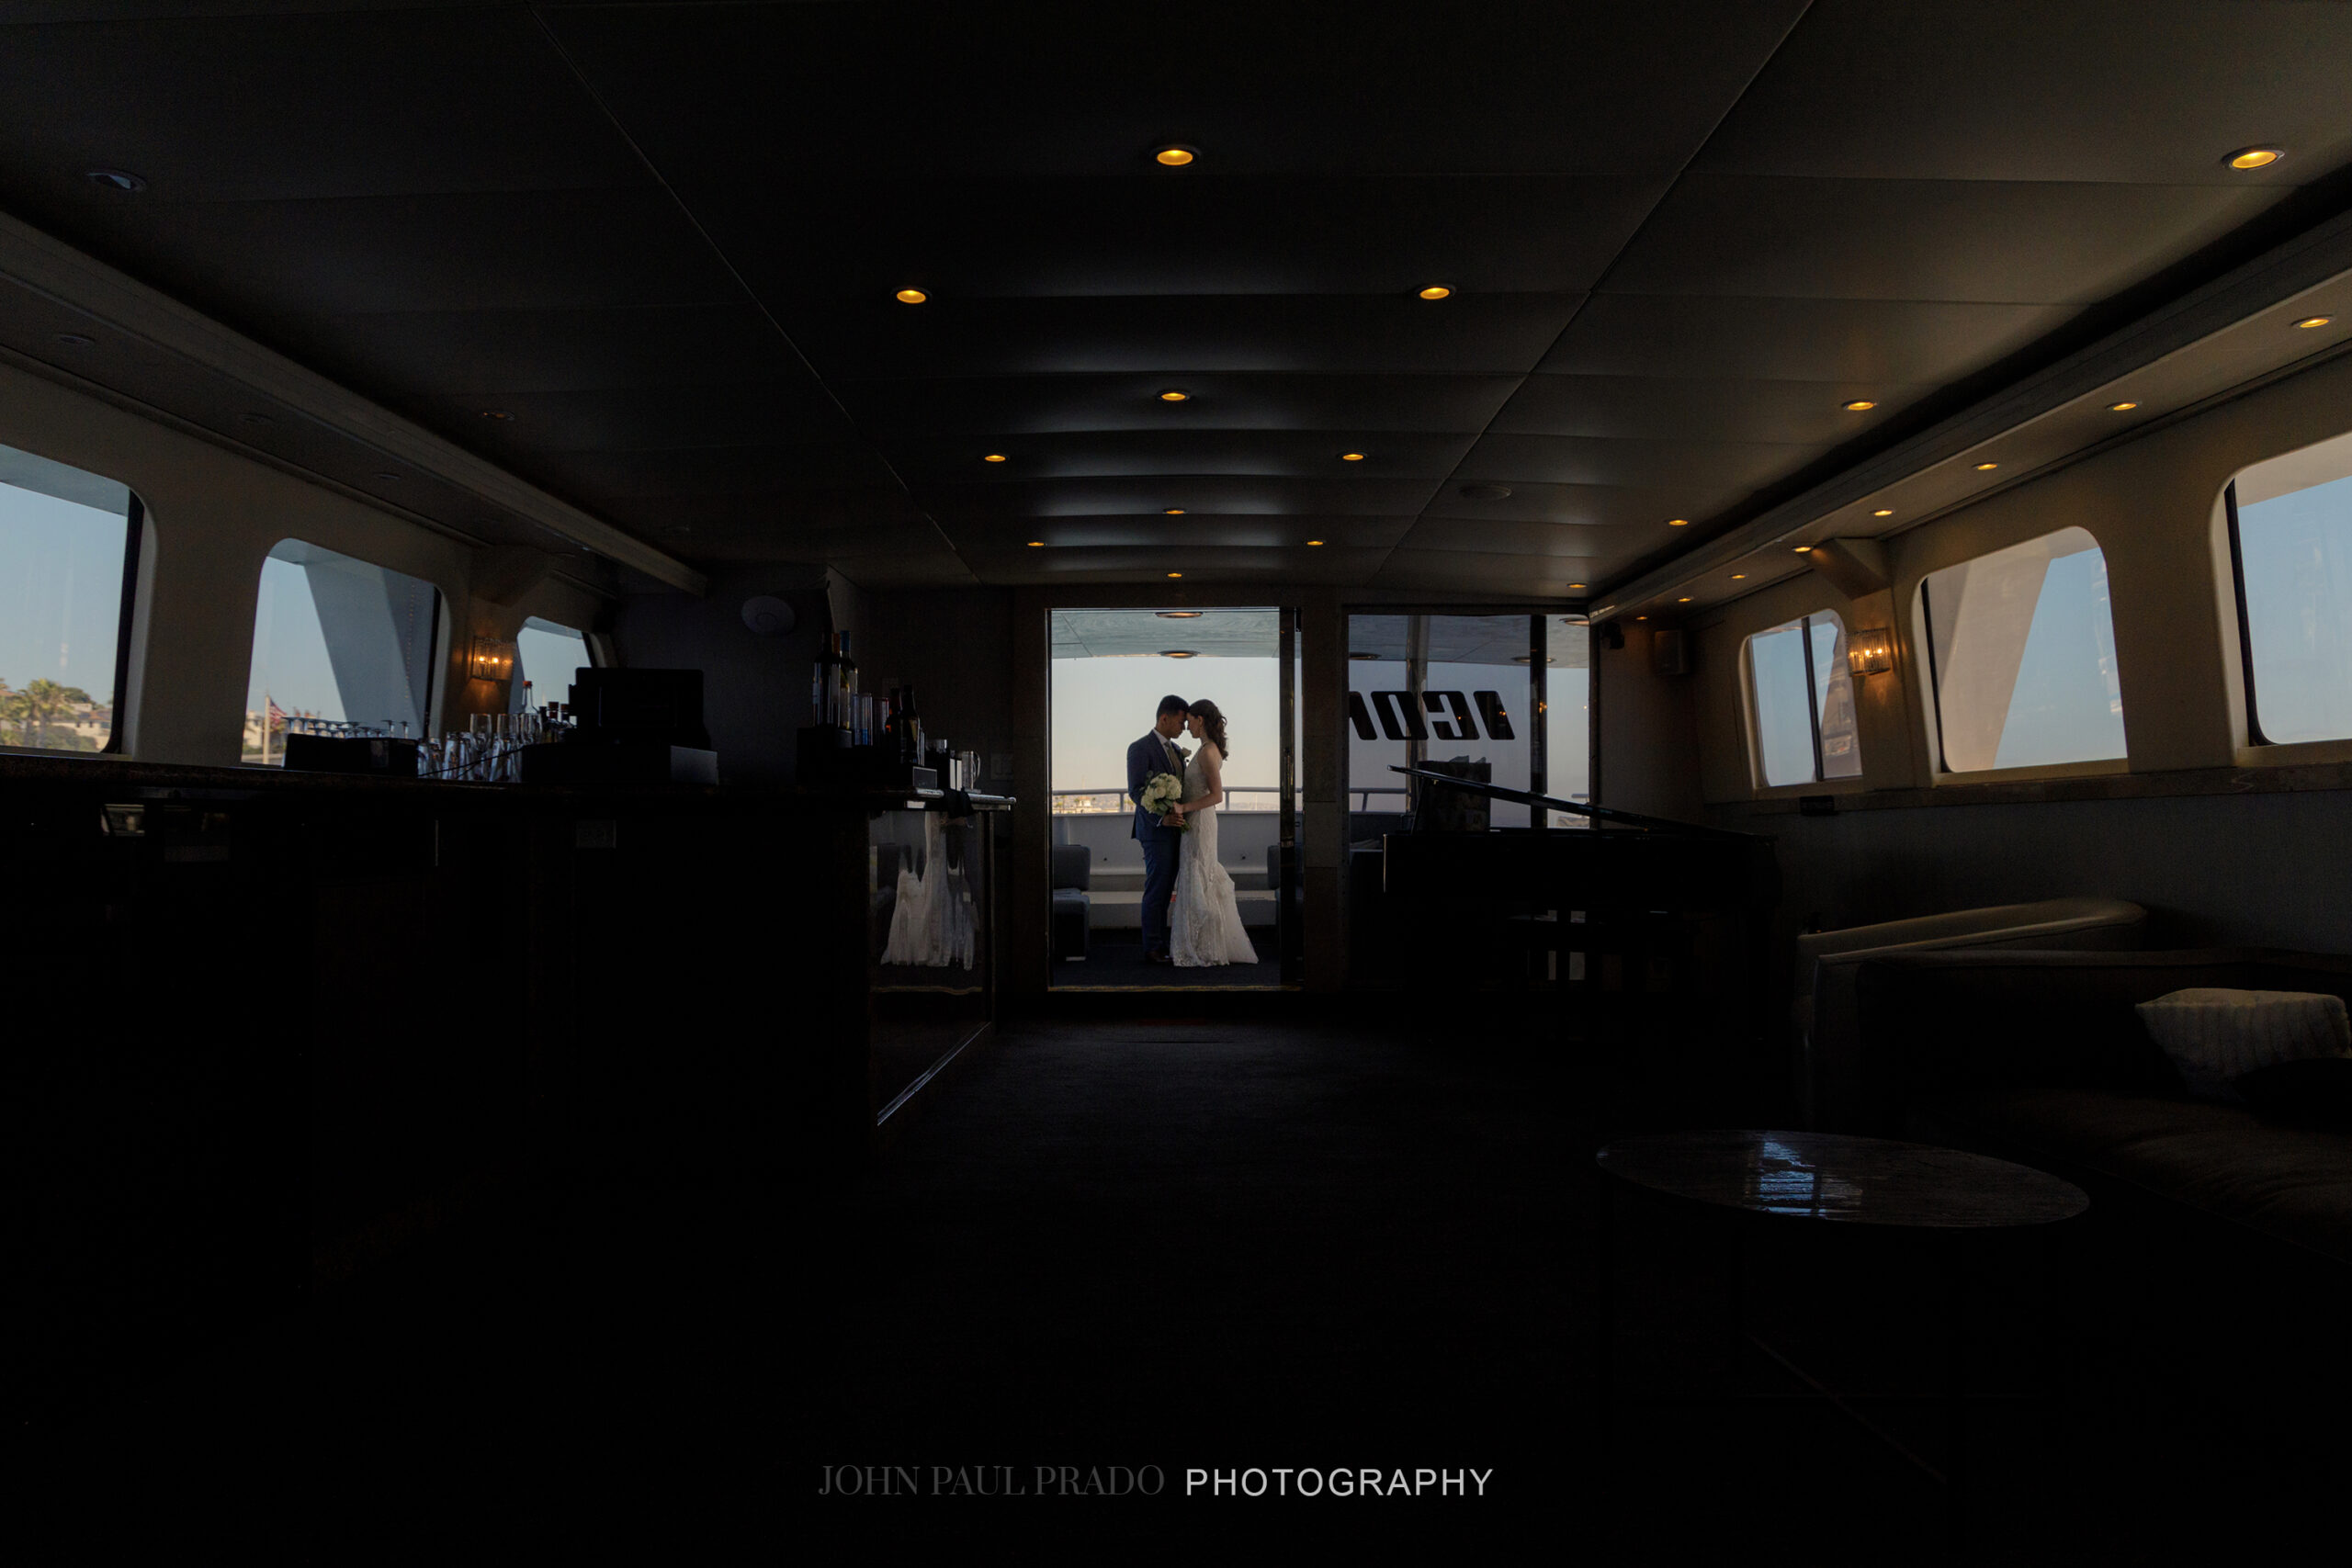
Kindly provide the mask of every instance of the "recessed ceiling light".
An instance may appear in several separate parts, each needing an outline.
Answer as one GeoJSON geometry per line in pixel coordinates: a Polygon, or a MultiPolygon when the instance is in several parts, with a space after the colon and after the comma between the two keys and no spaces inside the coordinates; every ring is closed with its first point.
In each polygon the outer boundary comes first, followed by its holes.
{"type": "Polygon", "coordinates": [[[1461,486],[1457,493],[1467,499],[1487,501],[1497,501],[1509,498],[1512,492],[1508,486],[1490,483],[1476,483],[1461,486]]]}
{"type": "Polygon", "coordinates": [[[1794,552],[1800,554],[1809,554],[1814,547],[1802,544],[1793,547],[1794,552]]]}
{"type": "Polygon", "coordinates": [[[1309,547],[1320,547],[1325,542],[1319,539],[1311,539],[1306,542],[1309,547]]]}
{"type": "Polygon", "coordinates": [[[991,453],[984,455],[982,460],[989,463],[1002,463],[1008,460],[1007,456],[1003,454],[991,453]]]}
{"type": "Polygon", "coordinates": [[[123,192],[136,192],[147,188],[147,181],[135,174],[117,169],[96,169],[86,172],[86,178],[102,186],[123,192]]]}
{"type": "Polygon", "coordinates": [[[1588,586],[1584,583],[1580,582],[1573,582],[1567,585],[1570,591],[1582,591],[1588,586]]]}
{"type": "Polygon", "coordinates": [[[1888,517],[1894,514],[1893,509],[1881,508],[1873,511],[1871,514],[1875,517],[1888,517]]]}
{"type": "Polygon", "coordinates": [[[1163,611],[1154,613],[1160,618],[1187,619],[1201,617],[1202,612],[1183,610],[1163,611]]]}
{"type": "Polygon", "coordinates": [[[495,421],[506,422],[512,420],[514,416],[509,411],[496,410],[481,410],[481,417],[495,421]]]}
{"type": "Polygon", "coordinates": [[[1689,520],[1685,518],[1668,519],[1667,526],[1688,526],[1689,520]]]}
{"type": "Polygon", "coordinates": [[[1155,162],[1163,166],[1171,168],[1183,167],[1191,164],[1195,161],[1197,153],[1195,149],[1181,145],[1171,144],[1157,150],[1153,154],[1155,162]]]}
{"type": "Polygon", "coordinates": [[[2108,405],[2109,412],[2127,412],[2135,409],[2140,406],[2136,401],[2127,400],[2108,405]]]}
{"type": "Polygon", "coordinates": [[[1162,391],[1158,395],[1160,400],[1171,402],[1179,402],[1191,400],[1191,393],[1181,389],[1170,389],[1162,391]]]}
{"type": "Polygon", "coordinates": [[[1747,574],[1743,573],[1733,573],[1730,580],[1736,581],[1744,580],[1747,574]]]}
{"type": "Polygon", "coordinates": [[[1645,621],[1648,617],[1645,615],[1638,615],[1634,618],[1637,621],[1645,621]]]}
{"type": "Polygon", "coordinates": [[[1690,596],[1684,596],[1678,599],[1678,603],[1687,604],[1692,602],[1690,596]]]}
{"type": "Polygon", "coordinates": [[[1028,541],[1028,547],[1044,547],[1045,541],[1037,540],[1028,541]]]}
{"type": "Polygon", "coordinates": [[[2292,324],[2299,329],[2309,330],[2326,326],[2332,322],[2334,317],[2322,315],[2299,320],[2292,324]]]}
{"type": "Polygon", "coordinates": [[[910,304],[918,304],[926,302],[928,296],[924,290],[910,288],[896,291],[894,298],[900,302],[910,304]]]}
{"type": "Polygon", "coordinates": [[[1181,579],[1183,574],[1180,571],[1170,571],[1165,574],[1170,579],[1181,579]]]}
{"type": "Polygon", "coordinates": [[[1164,514],[1172,515],[1185,514],[1186,509],[1179,507],[1164,508],[1164,514]]]}
{"type": "Polygon", "coordinates": [[[1997,462],[1986,461],[1974,466],[1977,471],[1988,471],[1996,469],[1998,466],[1997,462]]]}
{"type": "Polygon", "coordinates": [[[1878,406],[1876,401],[1871,400],[1855,400],[1845,402],[1841,407],[1847,412],[1866,412],[1878,406]]]}
{"type": "Polygon", "coordinates": [[[2274,146],[2255,146],[2243,149],[2230,154],[2224,160],[2227,166],[2234,170],[2248,171],[2266,167],[2278,162],[2285,155],[2283,149],[2274,146]]]}
{"type": "Polygon", "coordinates": [[[1161,650],[1161,656],[1175,659],[1188,659],[1196,656],[1195,650],[1175,649],[1173,650],[1161,650]]]}
{"type": "Polygon", "coordinates": [[[1430,285],[1418,290],[1418,297],[1425,300],[1437,300],[1448,298],[1453,291],[1449,286],[1430,285]]]}
{"type": "Polygon", "coordinates": [[[56,333],[55,341],[61,344],[71,347],[84,347],[95,345],[96,339],[86,334],[72,333],[56,333]]]}
{"type": "Polygon", "coordinates": [[[1365,455],[1360,452],[1349,452],[1340,454],[1341,460],[1351,462],[1357,462],[1364,460],[1365,455]]]}

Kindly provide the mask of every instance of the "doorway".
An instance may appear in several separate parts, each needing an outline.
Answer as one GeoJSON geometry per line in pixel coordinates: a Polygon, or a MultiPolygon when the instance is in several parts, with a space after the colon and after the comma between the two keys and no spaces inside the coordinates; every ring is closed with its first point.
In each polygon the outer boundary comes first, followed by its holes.
{"type": "MultiPolygon", "coordinates": [[[[1278,607],[1058,608],[1050,612],[1051,985],[1056,990],[1279,989],[1297,979],[1296,643],[1295,613],[1278,607]],[[1230,878],[1255,963],[1194,968],[1148,964],[1143,952],[1145,852],[1134,834],[1135,806],[1127,792],[1126,754],[1131,744],[1152,730],[1159,703],[1167,696],[1213,700],[1227,719],[1228,752],[1215,833],[1218,863],[1230,878]]],[[[1199,743],[1179,735],[1188,754],[1199,743]]]]}

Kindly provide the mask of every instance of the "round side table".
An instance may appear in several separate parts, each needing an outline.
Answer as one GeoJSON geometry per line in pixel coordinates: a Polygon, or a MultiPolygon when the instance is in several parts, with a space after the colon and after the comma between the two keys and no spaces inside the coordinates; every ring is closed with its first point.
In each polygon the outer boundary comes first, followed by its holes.
{"type": "MultiPolygon", "coordinates": [[[[1959,1292],[1964,1289],[1968,1235],[2053,1224],[2078,1217],[2090,1206],[2084,1191],[2055,1176],[2010,1162],[1949,1148],[1854,1135],[1755,1130],[1712,1130],[1635,1135],[1613,1141],[1595,1156],[1603,1177],[1600,1214],[1598,1389],[1601,1420],[1609,1421],[1614,1396],[1614,1195],[1619,1183],[1724,1213],[1736,1225],[1771,1229],[1796,1223],[1951,1233],[1951,1300],[1945,1391],[1947,1457],[1940,1472],[1844,1402],[1829,1395],[1834,1404],[1943,1485],[1953,1535],[1962,1534],[1961,1479],[1965,1469],[1964,1391],[1967,1343],[1959,1292]]],[[[1729,1319],[1734,1352],[1746,1337],[1740,1268],[1734,1263],[1729,1319]]],[[[1760,1340],[1759,1347],[1821,1393],[1828,1392],[1760,1340]]]]}

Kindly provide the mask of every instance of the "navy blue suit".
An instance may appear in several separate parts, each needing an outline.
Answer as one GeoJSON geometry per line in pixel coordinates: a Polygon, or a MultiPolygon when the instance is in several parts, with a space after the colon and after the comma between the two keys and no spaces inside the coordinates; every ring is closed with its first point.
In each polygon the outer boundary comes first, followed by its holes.
{"type": "Polygon", "coordinates": [[[1183,766],[1171,754],[1172,744],[1154,731],[1134,742],[1127,752],[1128,795],[1137,803],[1133,822],[1133,837],[1141,843],[1146,872],[1141,911],[1142,942],[1146,955],[1169,953],[1170,947],[1170,911],[1182,835],[1182,830],[1159,826],[1157,818],[1144,811],[1139,801],[1153,774],[1170,773],[1182,779],[1183,766]]]}

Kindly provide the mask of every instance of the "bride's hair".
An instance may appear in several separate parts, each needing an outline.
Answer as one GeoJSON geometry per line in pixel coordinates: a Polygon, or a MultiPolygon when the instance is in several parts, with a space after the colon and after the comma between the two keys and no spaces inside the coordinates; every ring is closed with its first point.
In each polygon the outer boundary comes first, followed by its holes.
{"type": "Polygon", "coordinates": [[[1206,699],[1192,702],[1189,707],[1190,714],[1201,720],[1205,739],[1216,745],[1221,756],[1229,758],[1230,753],[1227,739],[1227,721],[1215,703],[1206,699]]]}

